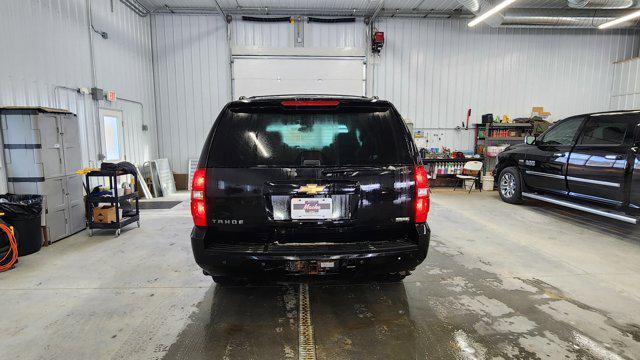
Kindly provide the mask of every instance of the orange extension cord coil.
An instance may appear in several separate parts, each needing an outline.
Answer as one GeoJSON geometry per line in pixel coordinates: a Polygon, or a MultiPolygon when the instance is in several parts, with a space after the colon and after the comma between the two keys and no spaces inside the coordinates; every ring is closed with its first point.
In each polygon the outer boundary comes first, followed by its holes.
{"type": "Polygon", "coordinates": [[[6,264],[0,266],[0,272],[2,272],[11,269],[13,265],[16,261],[18,257],[18,253],[17,244],[14,234],[11,228],[4,223],[0,222],[0,228],[7,236],[10,245],[10,249],[6,253],[0,260],[0,265],[6,262],[9,256],[11,256],[6,264]]]}

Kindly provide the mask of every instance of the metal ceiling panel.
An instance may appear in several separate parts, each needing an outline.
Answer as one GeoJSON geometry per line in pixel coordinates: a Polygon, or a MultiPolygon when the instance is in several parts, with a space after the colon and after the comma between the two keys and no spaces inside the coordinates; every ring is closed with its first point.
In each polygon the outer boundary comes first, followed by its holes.
{"type": "Polygon", "coordinates": [[[237,3],[242,7],[256,7],[279,8],[317,9],[355,9],[359,10],[368,9],[374,9],[378,2],[374,0],[327,0],[323,1],[311,0],[277,0],[273,1],[257,0],[238,0],[237,3]]]}
{"type": "MultiPolygon", "coordinates": [[[[457,0],[424,0],[415,2],[415,4],[410,7],[405,8],[408,10],[417,11],[451,11],[462,7],[457,0]]],[[[390,9],[403,8],[397,7],[392,7],[393,4],[389,4],[388,2],[385,2],[385,8],[390,9]]]]}
{"type": "MultiPolygon", "coordinates": [[[[310,0],[217,0],[221,7],[225,10],[254,9],[312,9],[317,11],[330,13],[336,10],[348,11],[352,10],[373,12],[380,0],[328,0],[324,1],[310,0]]],[[[386,0],[383,7],[389,11],[397,10],[401,11],[434,10],[440,11],[461,8],[458,0],[386,0]]],[[[216,10],[215,0],[137,0],[151,10],[161,9],[166,6],[174,9],[187,8],[216,10]]],[[[518,2],[517,7],[536,8],[567,8],[567,3],[563,0],[522,0],[518,2]]]]}
{"type": "Polygon", "coordinates": [[[137,1],[146,7],[151,10],[162,8],[166,6],[173,8],[215,8],[214,0],[139,0],[137,1]]]}
{"type": "MultiPolygon", "coordinates": [[[[423,17],[438,18],[461,17],[473,17],[469,9],[461,5],[461,0],[325,0],[321,1],[315,0],[137,0],[153,12],[197,13],[218,13],[217,2],[225,13],[232,15],[264,15],[341,16],[355,16],[362,17],[371,16],[382,3],[383,6],[380,17],[423,17]]],[[[567,0],[520,0],[509,9],[545,9],[558,10],[557,14],[549,14],[539,22],[534,16],[521,23],[515,24],[504,23],[509,26],[540,26],[591,27],[603,21],[594,19],[587,21],[584,16],[572,15],[571,11],[585,10],[568,6],[567,0]]],[[[595,1],[608,2],[604,0],[591,0],[594,6],[598,6],[595,1]]]]}
{"type": "MultiPolygon", "coordinates": [[[[379,0],[328,0],[324,1],[304,0],[278,0],[274,1],[260,0],[218,0],[219,5],[225,10],[233,11],[244,10],[254,10],[258,11],[262,9],[281,10],[299,10],[302,14],[309,10],[314,10],[315,13],[334,14],[344,14],[355,10],[358,14],[367,13],[373,13],[380,2],[379,0]]],[[[397,10],[401,12],[433,10],[440,11],[457,9],[461,5],[455,0],[386,0],[383,7],[389,11],[397,10]]],[[[167,6],[172,9],[202,9],[217,10],[214,0],[137,0],[151,10],[163,9],[167,6]]]]}

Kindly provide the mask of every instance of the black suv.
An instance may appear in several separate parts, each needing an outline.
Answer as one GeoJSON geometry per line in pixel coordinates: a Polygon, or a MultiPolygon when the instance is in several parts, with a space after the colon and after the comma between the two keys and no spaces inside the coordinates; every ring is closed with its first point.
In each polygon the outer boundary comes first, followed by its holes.
{"type": "Polygon", "coordinates": [[[427,177],[411,135],[399,113],[389,102],[371,98],[336,96],[272,96],[243,99],[227,104],[213,125],[204,146],[192,184],[191,210],[195,225],[191,235],[193,252],[198,265],[217,282],[231,282],[260,275],[307,275],[347,273],[354,275],[391,274],[395,278],[401,278],[425,259],[431,232],[426,222],[430,194],[427,177]]]}
{"type": "Polygon", "coordinates": [[[511,203],[520,203],[524,197],[545,201],[632,223],[638,223],[637,217],[640,206],[640,156],[638,150],[640,143],[640,111],[618,111],[612,112],[587,114],[571,117],[558,122],[537,138],[528,137],[525,143],[509,147],[498,156],[498,162],[494,172],[502,200],[511,203]]]}

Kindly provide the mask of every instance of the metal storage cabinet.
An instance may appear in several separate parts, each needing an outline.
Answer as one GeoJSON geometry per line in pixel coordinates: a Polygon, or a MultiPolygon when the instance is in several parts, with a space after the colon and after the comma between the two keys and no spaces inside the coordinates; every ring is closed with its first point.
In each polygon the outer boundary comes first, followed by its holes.
{"type": "Polygon", "coordinates": [[[8,185],[9,192],[19,194],[39,194],[44,196],[44,224],[49,242],[54,242],[79,231],[86,227],[82,177],[74,172],[82,168],[82,159],[79,134],[79,125],[76,115],[63,110],[43,108],[0,108],[0,116],[8,185]]]}

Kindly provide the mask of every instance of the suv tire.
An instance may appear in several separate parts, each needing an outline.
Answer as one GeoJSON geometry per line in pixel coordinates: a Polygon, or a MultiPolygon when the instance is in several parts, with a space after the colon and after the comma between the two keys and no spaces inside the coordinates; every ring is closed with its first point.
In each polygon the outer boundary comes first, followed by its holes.
{"type": "Polygon", "coordinates": [[[247,284],[247,282],[245,279],[232,277],[228,276],[211,276],[212,279],[216,284],[224,287],[229,286],[243,286],[247,284]]]}
{"type": "Polygon", "coordinates": [[[499,176],[498,183],[498,189],[501,199],[505,202],[512,204],[520,204],[523,202],[522,195],[522,181],[519,172],[516,167],[511,166],[506,168],[502,170],[499,176]]]}
{"type": "Polygon", "coordinates": [[[401,282],[411,273],[407,271],[402,271],[404,272],[398,272],[382,274],[371,276],[370,280],[381,283],[396,283],[401,282]]]}

